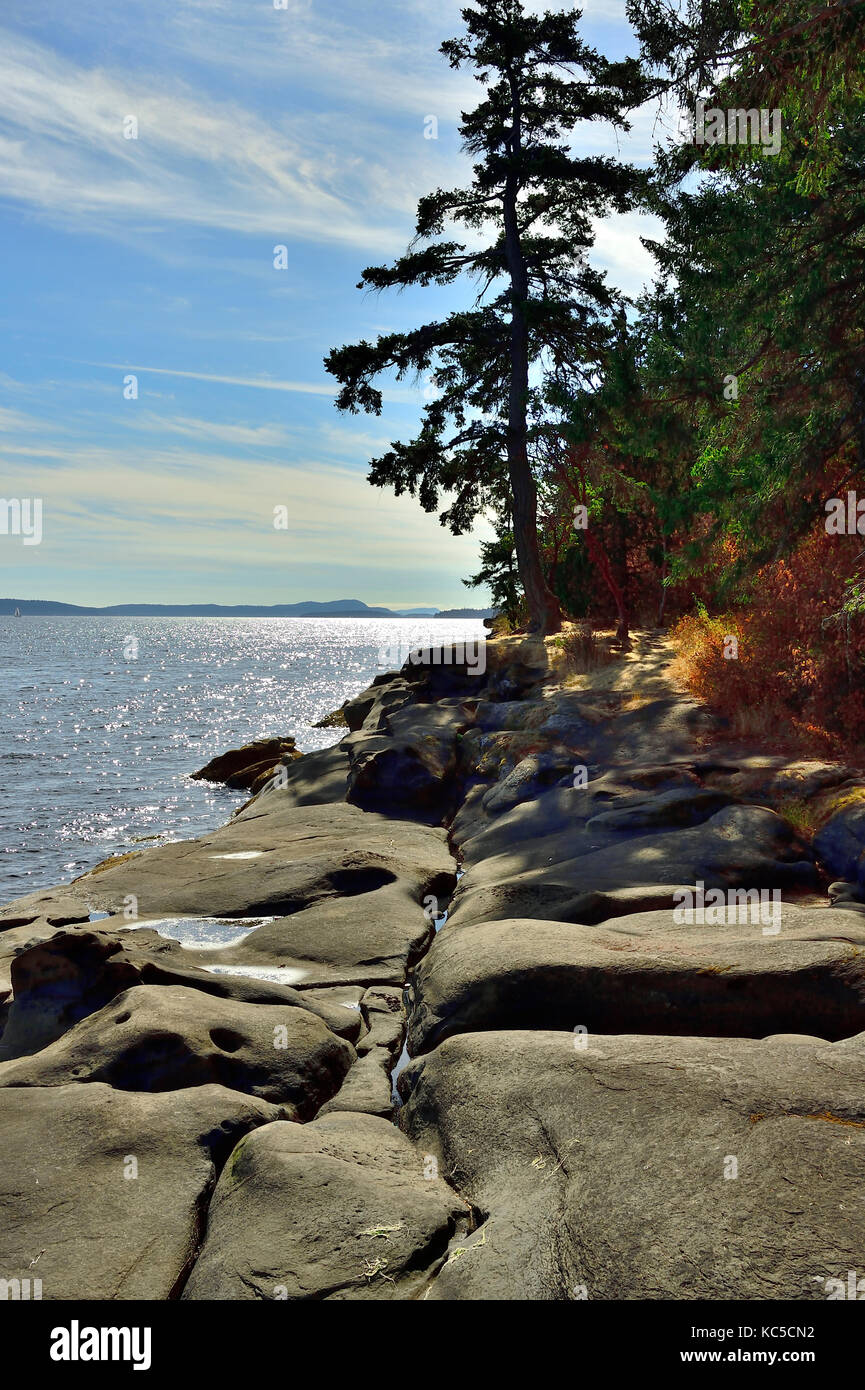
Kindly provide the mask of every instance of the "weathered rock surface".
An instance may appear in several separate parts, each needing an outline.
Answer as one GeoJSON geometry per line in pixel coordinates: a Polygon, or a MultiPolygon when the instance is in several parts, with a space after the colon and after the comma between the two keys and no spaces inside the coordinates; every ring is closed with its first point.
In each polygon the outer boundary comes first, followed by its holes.
{"type": "Polygon", "coordinates": [[[814,849],[829,871],[859,884],[860,891],[865,891],[865,788],[858,788],[844,805],[830,817],[814,837],[814,849]]]}
{"type": "Polygon", "coordinates": [[[320,1115],[342,1110],[391,1117],[394,1108],[391,1075],[395,1063],[402,1049],[406,1031],[406,1018],[400,990],[377,987],[366,991],[361,1004],[366,1030],[357,1046],[358,1059],[351,1069],[338,1093],[321,1108],[320,1115]]]}
{"type": "Polygon", "coordinates": [[[55,1042],[34,1055],[0,1065],[0,1087],[59,1087],[74,1082],[104,1082],[120,1090],[140,1092],[174,1091],[213,1083],[281,1105],[290,1119],[308,1120],[337,1090],[356,1057],[352,1045],[331,1032],[320,1018],[302,1007],[268,1008],[214,997],[183,986],[138,986],[126,991],[97,1012],[82,1020],[55,1042]]]}
{"type": "Polygon", "coordinates": [[[809,1039],[729,1040],[656,1037],[593,1037],[582,1051],[571,1034],[503,1032],[454,1037],[406,1072],[412,1090],[400,1120],[415,1144],[435,1155],[464,1197],[484,1215],[480,1229],[456,1247],[424,1295],[437,1300],[631,1300],[826,1299],[826,1281],[865,1267],[865,1201],[860,1180],[865,1153],[865,1049],[862,1038],[832,1045],[809,1039]]]}
{"type": "Polygon", "coordinates": [[[296,749],[294,737],[258,740],[215,757],[197,772],[191,774],[192,779],[221,783],[233,788],[250,789],[266,775],[275,775],[278,768],[304,756],[296,749]]]}
{"type": "Polygon", "coordinates": [[[12,962],[14,999],[0,1044],[0,1061],[39,1051],[81,1021],[136,984],[192,986],[215,999],[248,1004],[304,1008],[321,1017],[332,1031],[354,1042],[360,1031],[360,1017],[327,1001],[266,980],[210,973],[194,963],[195,955],[150,929],[115,930],[96,928],[58,930],[49,939],[21,952],[12,962]]]}
{"type": "Polygon", "coordinates": [[[408,970],[430,942],[432,929],[413,893],[398,883],[357,897],[331,898],[256,928],[235,946],[195,952],[202,964],[219,967],[219,971],[272,968],[286,972],[287,980],[302,989],[340,984],[402,983],[408,970]]]}
{"type": "Polygon", "coordinates": [[[673,910],[642,912],[590,927],[540,920],[497,921],[460,929],[444,927],[417,971],[409,1046],[413,1053],[428,1049],[457,1032],[510,1029],[588,1029],[590,1034],[633,1033],[759,1037],[778,1032],[803,1032],[834,1040],[865,1030],[865,917],[847,910],[779,905],[777,920],[768,902],[762,917],[758,907],[706,908],[707,922],[701,924],[694,911],[686,909],[684,922],[676,922],[673,910]]]}
{"type": "Polygon", "coordinates": [[[0,1090],[0,1268],[5,1279],[41,1277],[43,1300],[165,1300],[177,1294],[191,1265],[203,1231],[206,1203],[219,1169],[238,1140],[252,1128],[280,1118],[280,1108],[212,1084],[165,1095],[134,1094],[98,1084],[0,1090]]]}
{"type": "Polygon", "coordinates": [[[282,768],[278,786],[270,779],[236,815],[235,820],[257,819],[278,802],[279,807],[324,805],[345,801],[350,764],[347,751],[340,745],[310,753],[282,768]]]}
{"type": "Polygon", "coordinates": [[[319,1300],[416,1299],[443,1258],[453,1233],[470,1225],[470,1209],[438,1178],[424,1177],[424,1158],[389,1122],[369,1115],[331,1114],[303,1126],[281,1123],[265,1126],[239,1144],[227,1165],[210,1205],[207,1238],[182,1297],[192,1300],[243,1300],[256,1299],[319,1300]]]}
{"type": "MultiPolygon", "coordinates": [[[[110,861],[78,879],[64,891],[66,899],[80,902],[84,921],[91,907],[122,913],[132,899],[140,921],[181,915],[225,917],[287,914],[324,899],[355,897],[400,880],[420,903],[427,892],[444,891],[454,876],[443,829],[394,820],[343,804],[296,806],[274,789],[221,829],[197,840],[173,843],[110,861]]],[[[23,913],[30,905],[26,897],[14,906],[23,913]]]]}
{"type": "MultiPolygon", "coordinates": [[[[101,1195],[109,1222],[131,1186],[114,1168],[144,1150],[152,1177],[147,1211],[129,1202],[121,1239],[105,1239],[105,1261],[70,1296],[178,1296],[201,1238],[215,1172],[242,1133],[218,1186],[185,1296],[195,1299],[824,1298],[826,1280],[864,1265],[860,1172],[865,1121],[865,920],[861,773],[854,768],[696,744],[715,722],[667,680],[668,643],[655,635],[584,690],[549,676],[550,645],[521,637],[488,643],[483,663],[469,663],[458,648],[378,678],[339,713],[349,732],[338,746],[300,757],[289,740],[269,740],[222,756],[200,772],[254,792],[225,828],[196,841],[122,855],[61,889],[34,894],[0,911],[0,1116],[19,1105],[13,1164],[24,1163],[27,1187],[10,1277],[44,1263],[55,1209],[63,1214],[53,1276],[62,1290],[101,1239],[101,1195]],[[671,908],[696,887],[786,892],[781,922],[710,909],[705,922],[671,908]],[[792,825],[822,825],[815,849],[840,882],[824,895],[820,868],[792,825]],[[401,1121],[416,1147],[390,1125],[394,1068],[407,1101],[401,1121]],[[41,1167],[27,1166],[56,1104],[59,1123],[41,1167]],[[411,1006],[410,1048],[422,1054],[404,1070],[405,998],[411,1006]],[[456,879],[451,843],[466,870],[449,905],[456,879]]],[[[0,1178],[0,1205],[16,1189],[0,1178]]]]}
{"type": "Polygon", "coordinates": [[[604,891],[651,882],[704,882],[707,887],[804,888],[816,883],[817,875],[808,851],[797,839],[788,823],[767,808],[735,805],[720,811],[703,824],[689,829],[623,840],[600,847],[592,838],[567,829],[528,843],[523,841],[469,868],[455,892],[450,919],[454,924],[524,916],[543,916],[551,919],[572,920],[575,897],[590,891],[604,891]]]}

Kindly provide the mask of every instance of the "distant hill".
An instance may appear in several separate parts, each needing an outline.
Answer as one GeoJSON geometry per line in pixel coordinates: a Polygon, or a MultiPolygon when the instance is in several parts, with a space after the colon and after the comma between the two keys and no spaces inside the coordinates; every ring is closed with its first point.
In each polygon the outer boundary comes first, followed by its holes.
{"type": "Polygon", "coordinates": [[[398,612],[382,607],[371,607],[358,600],[351,599],[322,602],[311,601],[266,607],[250,605],[228,606],[211,604],[171,605],[145,604],[125,604],[102,607],[88,607],[47,600],[0,599],[0,615],[14,615],[17,608],[22,616],[159,616],[174,617],[179,616],[202,617],[209,616],[256,617],[399,617],[398,612]]]}
{"type": "Polygon", "coordinates": [[[482,619],[491,618],[495,616],[498,610],[491,608],[486,609],[464,608],[445,610],[439,611],[436,615],[437,618],[453,619],[482,619]]]}

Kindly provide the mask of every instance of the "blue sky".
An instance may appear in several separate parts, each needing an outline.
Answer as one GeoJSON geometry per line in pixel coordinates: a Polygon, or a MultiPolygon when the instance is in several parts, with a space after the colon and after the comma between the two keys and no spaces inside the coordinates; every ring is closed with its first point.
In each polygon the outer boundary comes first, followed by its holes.
{"type": "MultiPolygon", "coordinates": [[[[455,539],[413,501],[368,486],[366,464],[393,439],[410,437],[423,401],[423,383],[393,385],[382,417],[339,417],[322,360],[331,347],[433,318],[454,304],[454,290],[372,296],[355,289],[362,268],[398,255],[411,235],[416,200],[432,188],[465,182],[467,167],[456,132],[460,110],[476,105],[480,89],[467,74],[452,73],[436,50],[443,39],[460,33],[459,4],[446,0],[291,0],[279,11],[270,0],[92,0],[4,0],[0,28],[0,244],[6,289],[0,340],[0,497],[43,498],[43,541],[36,547],[0,534],[0,596],[62,599],[87,604],[141,601],[272,603],[351,597],[394,606],[478,604],[487,599],[459,582],[475,568],[483,530],[455,539]],[[124,400],[124,377],[138,375],[138,400],[124,400]],[[272,527],[276,506],[289,508],[289,530],[272,527]],[[288,269],[274,270],[274,246],[288,247],[288,269]],[[428,115],[438,118],[438,140],[423,138],[428,115]],[[138,122],[138,139],[124,139],[124,119],[138,122]]],[[[632,294],[651,276],[652,261],[637,239],[653,229],[636,215],[606,222],[593,261],[632,294]]],[[[583,32],[610,57],[635,49],[620,0],[586,0],[583,32]]],[[[656,113],[643,111],[619,149],[643,165],[650,159],[656,113]]],[[[579,132],[583,150],[616,151],[613,132],[594,125],[579,132]]]]}

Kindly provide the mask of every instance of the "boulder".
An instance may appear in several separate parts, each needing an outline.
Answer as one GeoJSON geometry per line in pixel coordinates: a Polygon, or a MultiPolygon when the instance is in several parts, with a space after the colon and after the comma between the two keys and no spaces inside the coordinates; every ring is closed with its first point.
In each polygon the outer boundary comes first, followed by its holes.
{"type": "Polygon", "coordinates": [[[865,866],[862,861],[865,848],[865,789],[857,788],[856,793],[844,798],[844,804],[829,817],[814,837],[813,844],[814,852],[823,865],[831,874],[858,882],[861,890],[865,890],[865,866]]]}
{"type": "Polygon", "coordinates": [[[254,1127],[280,1118],[280,1108],[213,1084],[160,1095],[119,1091],[101,1083],[0,1090],[0,1268],[5,1279],[41,1278],[43,1300],[165,1300],[178,1295],[202,1238],[207,1201],[220,1168],[239,1139],[254,1127]]]}
{"type": "Polygon", "coordinates": [[[350,735],[343,743],[349,754],[350,764],[347,798],[352,804],[374,811],[395,810],[401,814],[434,811],[438,812],[452,800],[455,794],[456,752],[456,728],[421,727],[417,732],[409,732],[400,737],[362,732],[350,735]]]}
{"type": "Polygon", "coordinates": [[[190,775],[192,779],[221,783],[233,788],[250,789],[269,771],[274,774],[279,766],[289,763],[304,756],[296,749],[294,737],[261,739],[216,757],[198,771],[190,775]]]}
{"type": "Polygon", "coordinates": [[[364,729],[375,733],[384,727],[388,715],[414,700],[415,694],[413,685],[396,673],[384,673],[375,679],[371,687],[343,704],[342,711],[346,725],[352,733],[364,729]]]}
{"type": "Polygon", "coordinates": [[[570,1033],[491,1032],[454,1037],[407,1069],[410,1092],[400,1123],[418,1147],[431,1153],[465,1199],[485,1217],[477,1231],[456,1246],[423,1295],[434,1300],[631,1301],[815,1300],[827,1298],[827,1281],[865,1269],[865,1211],[860,1182],[865,1153],[865,1050],[862,1039],[828,1045],[816,1040],[683,1038],[632,1036],[590,1037],[584,1049],[570,1033]]]}
{"type": "Polygon", "coordinates": [[[0,1087],[61,1087],[73,1082],[104,1082],[119,1090],[141,1092],[174,1091],[213,1083],[281,1105],[290,1119],[308,1120],[338,1089],[356,1057],[352,1045],[332,1033],[318,1016],[300,1007],[276,1008],[225,1000],[186,987],[139,985],[122,993],[37,1054],[0,1065],[0,1087]]]}
{"type": "Polygon", "coordinates": [[[265,1126],[240,1144],[232,1155],[210,1205],[207,1238],[182,1297],[187,1300],[341,1300],[412,1299],[418,1297],[445,1254],[452,1234],[471,1225],[471,1212],[438,1176],[425,1176],[424,1157],[388,1121],[369,1115],[333,1113],[305,1125],[278,1123],[265,1126]]]}
{"type": "Polygon", "coordinates": [[[758,906],[705,908],[706,923],[690,908],[680,923],[672,910],[640,912],[591,927],[541,920],[493,921],[459,929],[445,926],[416,972],[409,1044],[412,1053],[428,1050],[458,1032],[511,1029],[587,1029],[590,1034],[629,1033],[761,1037],[774,1032],[806,1032],[832,1041],[865,1030],[865,917],[847,910],[780,904],[777,921],[768,902],[763,917],[758,906]]]}

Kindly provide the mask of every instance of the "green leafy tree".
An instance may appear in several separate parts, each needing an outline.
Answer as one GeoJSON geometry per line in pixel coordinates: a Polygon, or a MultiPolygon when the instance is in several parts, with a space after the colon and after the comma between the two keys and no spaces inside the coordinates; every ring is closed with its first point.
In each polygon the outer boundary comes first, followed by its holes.
{"type": "Polygon", "coordinates": [[[454,69],[470,66],[485,90],[484,99],[459,127],[466,150],[476,159],[470,188],[431,193],[419,203],[415,238],[407,253],[391,266],[365,269],[359,288],[447,285],[466,275],[478,286],[472,307],[406,333],[394,333],[332,351],[325,365],[341,384],[337,409],[381,414],[382,394],[374,382],[385,372],[399,377],[433,372],[439,394],[425,407],[418,435],[371,462],[370,482],[418,496],[426,511],[437,510],[443,492],[453,497],[440,519],[458,535],[507,488],[519,573],[533,630],[552,632],[560,627],[560,608],[544,577],[537,532],[537,487],[530,460],[531,431],[542,410],[543,380],[565,365],[589,379],[598,362],[617,297],[584,259],[593,241],[591,218],[632,207],[640,181],[637,172],[607,157],[582,157],[571,150],[569,137],[581,121],[603,120],[628,130],[626,112],[645,98],[645,79],[635,59],[611,64],[580,39],[578,11],[529,15],[520,0],[485,0],[462,11],[466,36],[445,43],[441,50],[454,69]],[[463,226],[479,248],[445,237],[451,225],[463,226]]]}

